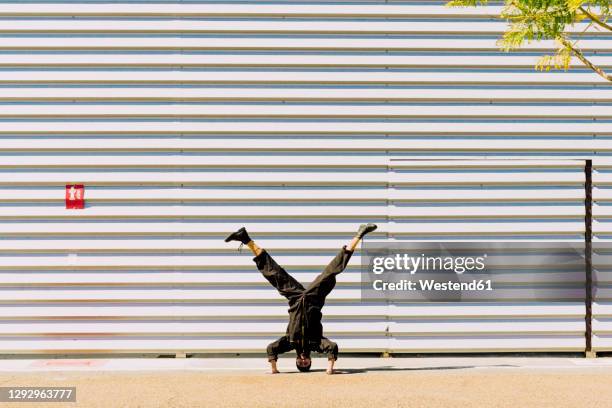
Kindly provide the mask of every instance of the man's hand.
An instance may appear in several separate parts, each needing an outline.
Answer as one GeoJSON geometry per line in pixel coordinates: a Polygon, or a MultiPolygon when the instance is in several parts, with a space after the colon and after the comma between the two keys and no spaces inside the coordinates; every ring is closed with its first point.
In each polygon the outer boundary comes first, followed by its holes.
{"type": "Polygon", "coordinates": [[[326,371],[326,374],[330,375],[334,374],[334,365],[335,361],[334,359],[330,359],[329,361],[328,359],[328,367],[326,371]]]}
{"type": "Polygon", "coordinates": [[[270,360],[271,368],[271,372],[272,374],[276,374],[280,373],[277,368],[277,361],[273,360],[271,362],[270,360]]]}

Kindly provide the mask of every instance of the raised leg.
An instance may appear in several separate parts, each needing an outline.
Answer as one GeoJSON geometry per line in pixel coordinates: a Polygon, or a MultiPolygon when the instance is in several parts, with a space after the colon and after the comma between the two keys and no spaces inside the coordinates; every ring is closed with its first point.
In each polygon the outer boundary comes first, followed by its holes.
{"type": "MultiPolygon", "coordinates": [[[[279,293],[290,301],[294,300],[304,292],[304,287],[294,278],[286,272],[286,270],[276,263],[274,259],[269,255],[267,251],[258,247],[253,243],[254,248],[252,248],[254,254],[257,250],[258,254],[253,259],[263,276],[277,289],[279,293]]],[[[251,248],[250,244],[254,241],[249,242],[249,248],[251,248]]]]}
{"type": "Polygon", "coordinates": [[[259,256],[263,251],[263,249],[258,246],[253,240],[250,241],[246,244],[255,256],[259,256]]]}
{"type": "Polygon", "coordinates": [[[343,271],[346,267],[354,251],[365,235],[376,230],[378,226],[371,224],[361,224],[359,229],[348,245],[343,246],[339,253],[336,256],[327,266],[321,274],[310,284],[306,290],[306,294],[313,300],[317,300],[321,306],[324,302],[325,298],[335,286],[336,283],[335,276],[343,271]]]}
{"type": "Polygon", "coordinates": [[[305,293],[310,299],[315,301],[318,303],[323,304],[326,297],[335,286],[336,282],[335,276],[343,271],[346,267],[353,253],[353,251],[348,250],[346,244],[326,267],[322,273],[318,275],[316,279],[308,286],[305,293]]]}

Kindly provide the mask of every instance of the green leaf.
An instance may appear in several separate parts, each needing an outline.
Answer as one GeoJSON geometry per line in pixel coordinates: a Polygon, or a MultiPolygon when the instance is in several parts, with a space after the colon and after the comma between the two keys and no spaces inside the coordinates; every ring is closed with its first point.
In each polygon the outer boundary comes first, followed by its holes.
{"type": "Polygon", "coordinates": [[[586,1],[582,0],[566,0],[568,9],[572,11],[575,11],[586,1]]]}

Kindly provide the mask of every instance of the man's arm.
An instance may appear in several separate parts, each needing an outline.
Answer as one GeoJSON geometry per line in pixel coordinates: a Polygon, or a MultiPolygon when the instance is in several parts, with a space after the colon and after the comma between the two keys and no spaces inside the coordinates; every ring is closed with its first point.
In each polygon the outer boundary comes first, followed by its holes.
{"type": "Polygon", "coordinates": [[[271,343],[267,346],[267,350],[268,360],[271,365],[271,373],[274,374],[279,373],[277,367],[277,363],[278,355],[284,353],[293,349],[291,345],[287,336],[284,336],[271,343]]]}

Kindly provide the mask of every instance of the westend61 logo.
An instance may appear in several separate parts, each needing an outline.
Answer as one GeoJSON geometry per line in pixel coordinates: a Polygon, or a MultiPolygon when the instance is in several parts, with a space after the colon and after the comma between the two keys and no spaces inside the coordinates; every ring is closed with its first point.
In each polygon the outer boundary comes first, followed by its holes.
{"type": "Polygon", "coordinates": [[[391,243],[383,242],[366,242],[362,248],[362,269],[361,292],[363,301],[452,302],[461,301],[478,302],[488,302],[579,301],[585,297],[585,265],[584,248],[581,243],[563,242],[518,242],[396,242],[391,243]]]}

